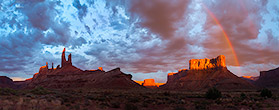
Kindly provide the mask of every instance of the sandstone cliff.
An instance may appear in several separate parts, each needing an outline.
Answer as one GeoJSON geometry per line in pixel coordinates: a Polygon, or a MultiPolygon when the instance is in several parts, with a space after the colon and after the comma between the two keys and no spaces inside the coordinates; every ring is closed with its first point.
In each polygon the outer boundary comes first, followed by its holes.
{"type": "Polygon", "coordinates": [[[250,89],[255,87],[253,85],[238,77],[232,73],[226,68],[225,61],[225,57],[222,55],[216,58],[212,59],[198,59],[190,60],[189,63],[189,70],[186,69],[178,71],[177,73],[169,73],[168,75],[168,79],[167,83],[161,88],[165,89],[178,90],[176,89],[183,90],[195,91],[200,90],[205,90],[212,87],[215,87],[221,90],[231,90],[246,89],[250,89]]]}
{"type": "Polygon", "coordinates": [[[144,86],[148,88],[157,88],[166,83],[156,83],[154,79],[144,79],[144,81],[134,81],[140,85],[144,86]]]}
{"type": "Polygon", "coordinates": [[[213,68],[226,67],[225,62],[225,56],[223,55],[221,55],[216,58],[210,59],[204,58],[206,59],[191,59],[189,62],[189,69],[192,70],[197,70],[208,69],[213,68]]]}
{"type": "Polygon", "coordinates": [[[260,75],[258,80],[256,80],[255,84],[259,86],[260,87],[275,88],[279,88],[279,66],[278,68],[266,71],[262,71],[261,70],[260,75]]]}
{"type": "Polygon", "coordinates": [[[153,79],[145,79],[142,85],[145,86],[155,86],[156,88],[155,80],[153,79]]]}

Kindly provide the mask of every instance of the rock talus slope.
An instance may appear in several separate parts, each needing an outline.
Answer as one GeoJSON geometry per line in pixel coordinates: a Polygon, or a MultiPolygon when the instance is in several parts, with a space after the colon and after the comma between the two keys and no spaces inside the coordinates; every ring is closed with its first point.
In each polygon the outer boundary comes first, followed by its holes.
{"type": "Polygon", "coordinates": [[[225,61],[225,56],[221,55],[216,58],[210,59],[194,59],[189,61],[189,69],[190,70],[186,69],[181,70],[176,73],[169,73],[167,83],[161,88],[166,89],[177,89],[194,91],[199,90],[204,90],[213,87],[224,90],[248,89],[254,88],[255,87],[251,84],[235,75],[226,68],[225,61]]]}

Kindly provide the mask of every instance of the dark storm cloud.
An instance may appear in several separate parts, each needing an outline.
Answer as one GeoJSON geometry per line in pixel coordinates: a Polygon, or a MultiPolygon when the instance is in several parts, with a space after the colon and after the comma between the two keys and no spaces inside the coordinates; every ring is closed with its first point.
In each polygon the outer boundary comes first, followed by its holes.
{"type": "Polygon", "coordinates": [[[175,69],[180,68],[187,65],[186,60],[190,55],[191,57],[187,44],[193,40],[187,37],[189,37],[188,35],[180,36],[175,34],[178,28],[177,23],[181,22],[183,19],[187,18],[187,11],[188,5],[188,1],[175,1],[157,0],[153,1],[139,0],[136,1],[131,1],[130,7],[129,11],[133,19],[137,19],[138,16],[140,20],[139,24],[140,24],[138,28],[146,28],[150,31],[145,35],[141,35],[139,40],[131,47],[136,49],[136,53],[140,55],[140,59],[134,61],[129,63],[126,67],[128,71],[146,73],[162,71],[166,72],[166,71],[175,69]],[[156,34],[156,37],[152,37],[151,34],[156,34]],[[156,42],[150,42],[154,40],[156,42]],[[149,44],[145,46],[144,44],[149,44]]]}
{"type": "Polygon", "coordinates": [[[142,17],[142,20],[141,25],[148,28],[149,29],[153,32],[158,34],[162,36],[163,39],[167,39],[173,37],[174,32],[176,31],[177,27],[174,26],[175,24],[176,23],[184,17],[185,9],[187,8],[188,0],[168,1],[170,0],[151,0],[153,1],[147,0],[134,0],[136,1],[132,1],[131,10],[132,13],[135,13],[141,17],[142,17]]]}
{"type": "Polygon", "coordinates": [[[37,67],[44,65],[44,62],[51,59],[51,55],[48,55],[48,57],[41,57],[46,54],[40,52],[42,51],[44,45],[58,46],[59,45],[68,45],[69,41],[75,40],[75,46],[79,46],[87,42],[81,38],[75,39],[71,37],[69,28],[70,24],[59,17],[59,11],[55,9],[57,2],[48,1],[42,0],[32,0],[34,1],[19,0],[19,1],[7,3],[1,6],[6,10],[1,10],[5,12],[1,19],[1,28],[7,30],[7,32],[1,33],[0,48],[0,65],[6,65],[0,67],[0,72],[9,73],[20,72],[17,70],[21,70],[22,74],[28,72],[33,72],[38,70],[32,68],[34,67],[39,68],[37,67]],[[15,8],[17,4],[20,8],[15,8]],[[10,29],[16,31],[8,31],[10,29]]]}
{"type": "Polygon", "coordinates": [[[33,42],[35,42],[33,38],[28,36],[24,34],[19,32],[16,32],[8,35],[10,36],[6,38],[0,40],[0,63],[1,67],[0,68],[0,72],[3,72],[12,73],[16,71],[22,70],[22,71],[26,69],[25,66],[31,63],[35,60],[31,58],[34,57],[32,56],[42,48],[42,47],[36,43],[33,42]]]}
{"type": "Polygon", "coordinates": [[[37,28],[43,31],[47,30],[52,24],[53,23],[52,20],[55,16],[56,13],[52,10],[54,10],[55,3],[51,2],[50,3],[46,2],[32,3],[33,2],[29,3],[23,4],[23,8],[21,9],[24,14],[28,17],[28,20],[34,28],[37,28]]]}
{"type": "Polygon", "coordinates": [[[87,12],[87,6],[85,4],[81,5],[79,0],[74,0],[73,5],[78,11],[78,17],[81,21],[83,17],[86,16],[87,12]]]}

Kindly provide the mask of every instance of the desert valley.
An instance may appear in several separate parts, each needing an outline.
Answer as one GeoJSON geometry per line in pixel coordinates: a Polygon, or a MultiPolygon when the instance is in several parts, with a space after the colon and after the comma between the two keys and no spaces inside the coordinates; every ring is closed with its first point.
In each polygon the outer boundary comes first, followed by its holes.
{"type": "Polygon", "coordinates": [[[120,67],[109,71],[105,71],[101,68],[94,70],[82,70],[76,67],[72,63],[72,58],[70,53],[66,61],[65,47],[61,56],[61,64],[54,68],[54,64],[50,69],[47,62],[45,66],[40,67],[39,72],[34,74],[32,78],[27,79],[24,81],[15,81],[5,76],[1,76],[0,103],[1,109],[7,110],[20,109],[79,109],[83,110],[100,109],[124,109],[128,110],[157,109],[173,109],[177,110],[192,109],[278,109],[279,97],[278,93],[279,81],[279,68],[261,72],[260,76],[256,79],[249,77],[239,77],[235,75],[226,68],[225,56],[221,55],[216,58],[210,59],[193,59],[189,61],[190,69],[182,69],[175,73],[169,73],[167,77],[168,79],[166,83],[155,83],[154,79],[147,79],[143,81],[132,81],[132,75],[121,72],[120,67]],[[272,91],[272,96],[261,94],[267,94],[270,92],[263,93],[263,90],[272,91]],[[213,89],[213,93],[208,92],[213,89]]]}
{"type": "Polygon", "coordinates": [[[0,0],[0,110],[279,110],[279,0],[0,0]]]}

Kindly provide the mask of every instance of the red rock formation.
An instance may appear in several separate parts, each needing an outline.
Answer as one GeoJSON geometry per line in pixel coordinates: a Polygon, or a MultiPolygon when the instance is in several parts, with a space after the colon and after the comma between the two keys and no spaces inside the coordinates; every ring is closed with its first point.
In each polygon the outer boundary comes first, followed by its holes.
{"type": "Polygon", "coordinates": [[[261,87],[268,88],[279,88],[279,66],[278,68],[266,71],[261,71],[260,74],[259,78],[260,79],[256,80],[255,84],[261,87]]]}
{"type": "Polygon", "coordinates": [[[102,67],[98,67],[98,68],[100,71],[104,71],[102,67]]]}
{"type": "Polygon", "coordinates": [[[176,89],[184,90],[196,91],[199,90],[207,90],[208,88],[215,87],[221,90],[231,90],[246,89],[250,89],[255,87],[253,85],[238,77],[232,73],[226,68],[225,63],[225,57],[223,56],[218,56],[217,58],[209,60],[210,59],[195,60],[191,60],[189,61],[190,65],[190,70],[185,70],[185,69],[176,73],[172,73],[168,75],[168,80],[166,84],[161,87],[164,89],[178,90],[176,89]]]}
{"type": "Polygon", "coordinates": [[[71,52],[68,56],[68,64],[71,65],[72,65],[71,54],[71,52]]]}
{"type": "Polygon", "coordinates": [[[259,76],[255,77],[251,76],[243,76],[239,77],[246,81],[250,83],[255,85],[255,81],[259,79],[259,76]]]}
{"type": "Polygon", "coordinates": [[[145,79],[143,83],[143,86],[156,86],[155,81],[154,79],[145,79]]]}
{"type": "Polygon", "coordinates": [[[166,84],[164,83],[155,83],[155,80],[153,79],[146,79],[143,81],[134,81],[140,85],[142,85],[148,88],[158,88],[160,86],[166,84]]]}
{"type": "Polygon", "coordinates": [[[144,81],[139,81],[133,80],[140,85],[142,85],[144,81]]]}
{"type": "Polygon", "coordinates": [[[189,70],[186,69],[182,69],[180,70],[176,73],[172,72],[173,73],[168,73],[167,79],[167,83],[168,81],[169,83],[177,80],[180,78],[185,76],[187,71],[189,70]]]}
{"type": "Polygon", "coordinates": [[[222,67],[226,67],[225,62],[225,56],[223,55],[221,55],[216,58],[210,59],[204,58],[206,59],[191,59],[189,62],[189,69],[192,70],[199,70],[206,69],[215,68],[222,67]]]}
{"type": "Polygon", "coordinates": [[[62,52],[61,61],[61,66],[62,64],[61,68],[62,67],[65,65],[66,61],[65,53],[66,49],[64,48],[62,52]]]}
{"type": "Polygon", "coordinates": [[[71,54],[68,55],[68,62],[65,57],[65,53],[66,49],[64,48],[62,52],[61,61],[61,63],[62,67],[70,65],[72,65],[71,56],[71,54]]]}
{"type": "Polygon", "coordinates": [[[254,81],[258,80],[259,77],[249,76],[241,76],[241,78],[254,81]]]}
{"type": "Polygon", "coordinates": [[[4,76],[0,76],[0,88],[16,88],[16,86],[13,81],[13,80],[8,77],[4,76]]]}
{"type": "Polygon", "coordinates": [[[58,67],[54,69],[48,69],[47,66],[42,66],[37,74],[34,74],[33,78],[27,81],[26,88],[33,88],[37,86],[40,86],[48,88],[60,88],[58,89],[67,88],[88,88],[86,89],[95,88],[113,88],[120,89],[137,88],[142,87],[135,82],[131,80],[132,76],[129,74],[125,74],[119,70],[121,68],[117,68],[107,72],[103,71],[101,67],[97,70],[86,70],[84,71],[76,67],[71,64],[71,54],[69,55],[68,60],[67,62],[65,59],[65,48],[62,53],[61,61],[62,65],[60,69],[58,65],[58,67]]]}

